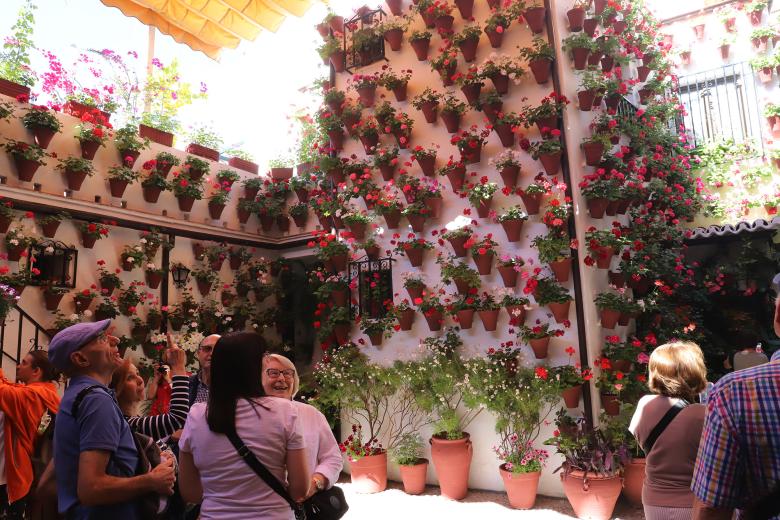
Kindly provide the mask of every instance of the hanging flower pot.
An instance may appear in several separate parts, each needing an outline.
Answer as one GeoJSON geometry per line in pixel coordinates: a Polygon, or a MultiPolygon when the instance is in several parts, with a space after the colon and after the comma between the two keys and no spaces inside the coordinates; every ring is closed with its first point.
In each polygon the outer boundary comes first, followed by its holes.
{"type": "Polygon", "coordinates": [[[391,229],[398,229],[400,222],[401,214],[400,210],[393,210],[388,212],[383,215],[388,228],[391,229]]]}
{"type": "Polygon", "coordinates": [[[57,132],[49,128],[41,127],[34,127],[30,129],[33,134],[36,144],[42,148],[46,149],[57,132]]]}
{"type": "Polygon", "coordinates": [[[368,134],[366,135],[360,135],[359,138],[364,148],[366,155],[374,155],[377,146],[379,141],[379,134],[368,134]]]}
{"type": "Polygon", "coordinates": [[[602,328],[613,330],[616,326],[621,314],[619,310],[605,308],[600,310],[600,318],[602,328]]]}
{"type": "Polygon", "coordinates": [[[402,331],[407,331],[411,330],[414,320],[416,313],[415,309],[409,308],[404,310],[399,313],[398,318],[399,324],[402,331]]]}
{"type": "Polygon", "coordinates": [[[147,286],[151,289],[155,289],[159,288],[163,278],[163,273],[155,271],[150,271],[146,270],[145,273],[145,277],[147,286]]]}
{"type": "Polygon", "coordinates": [[[443,318],[441,310],[430,309],[424,312],[424,315],[429,327],[429,331],[437,331],[441,330],[443,318]]]}
{"type": "Polygon", "coordinates": [[[583,29],[586,34],[591,37],[594,37],[599,23],[597,18],[586,18],[583,23],[583,29]]]}
{"type": "Polygon", "coordinates": [[[763,12],[763,8],[762,10],[752,11],[748,13],[750,22],[752,26],[760,26],[762,22],[763,12]]]}
{"type": "Polygon", "coordinates": [[[543,7],[533,7],[523,12],[523,17],[528,24],[533,34],[539,34],[543,32],[545,28],[546,9],[543,7]]]}
{"type": "Polygon", "coordinates": [[[396,164],[383,164],[379,166],[380,172],[384,181],[388,182],[392,180],[394,176],[396,169],[396,164]]]}
{"type": "Polygon", "coordinates": [[[589,89],[582,91],[578,91],[577,93],[579,108],[582,111],[590,112],[591,111],[597,94],[595,90],[589,89]]]}
{"type": "MultiPolygon", "coordinates": [[[[404,250],[406,254],[412,267],[420,267],[423,261],[423,257],[425,250],[422,248],[408,248],[404,250]]],[[[418,214],[414,216],[419,216],[418,214]]]]}
{"type": "Polygon", "coordinates": [[[399,465],[399,470],[403,484],[405,493],[411,495],[418,495],[423,493],[425,489],[428,464],[428,459],[420,458],[415,465],[399,465]]]}
{"type": "Polygon", "coordinates": [[[582,385],[578,385],[573,387],[568,388],[562,391],[562,396],[566,407],[570,409],[577,408],[582,394],[582,385]]]}
{"type": "Polygon", "coordinates": [[[568,319],[571,304],[571,300],[565,302],[559,303],[549,303],[548,305],[557,323],[562,323],[568,319]]]}
{"type": "Polygon", "coordinates": [[[680,53],[681,63],[684,67],[690,65],[691,61],[691,51],[689,50],[685,50],[680,53]]]}
{"type": "Polygon", "coordinates": [[[465,257],[467,253],[467,249],[465,247],[465,243],[469,237],[465,236],[455,236],[447,239],[449,242],[453,250],[456,257],[459,258],[465,257]]]}
{"type": "Polygon", "coordinates": [[[615,253],[614,248],[607,246],[593,248],[593,253],[597,255],[596,262],[597,268],[602,269],[609,269],[612,259],[615,253]]]}
{"type": "Polygon", "coordinates": [[[162,190],[161,188],[151,186],[147,187],[142,187],[142,192],[144,200],[149,203],[157,203],[162,190]]]}
{"type": "Polygon", "coordinates": [[[642,506],[642,488],[645,480],[646,458],[632,458],[624,467],[623,495],[631,504],[637,507],[642,506]]]}
{"type": "Polygon", "coordinates": [[[456,315],[460,328],[466,330],[471,329],[473,325],[474,309],[464,309],[456,311],[456,315]]]}
{"type": "Polygon", "coordinates": [[[563,283],[568,282],[571,269],[572,261],[571,256],[558,261],[549,263],[550,267],[554,274],[557,281],[563,283]]]}
{"type": "Polygon", "coordinates": [[[421,104],[421,110],[424,116],[427,123],[433,124],[436,122],[438,110],[438,102],[434,101],[427,101],[421,104]]]}
{"type": "Polygon", "coordinates": [[[772,82],[773,69],[770,65],[770,67],[765,67],[758,70],[758,75],[760,82],[766,84],[772,82]]]}
{"type": "Polygon", "coordinates": [[[611,72],[614,66],[614,58],[608,55],[604,55],[606,56],[601,57],[600,64],[601,62],[601,67],[603,72],[611,72]]]}
{"type": "Polygon", "coordinates": [[[458,9],[463,20],[471,20],[473,16],[473,8],[474,0],[456,0],[454,2],[458,9]]]}
{"type": "Polygon", "coordinates": [[[36,172],[41,165],[38,161],[26,159],[15,154],[12,155],[12,156],[16,169],[19,180],[25,182],[31,182],[36,172]]]}
{"type": "Polygon", "coordinates": [[[514,473],[507,471],[505,463],[499,466],[499,471],[504,484],[510,506],[515,509],[520,509],[524,510],[533,508],[537,494],[539,480],[541,473],[540,471],[525,473],[514,473]]]}
{"type": "Polygon", "coordinates": [[[607,520],[611,518],[616,503],[621,491],[622,483],[619,475],[609,476],[601,476],[590,472],[586,479],[582,471],[572,471],[565,476],[562,472],[561,477],[565,494],[578,518],[587,518],[595,520],[607,520]]]}
{"type": "Polygon", "coordinates": [[[43,235],[47,238],[54,238],[56,232],[60,225],[60,221],[54,220],[41,225],[43,235]]]}
{"type": "Polygon", "coordinates": [[[407,129],[407,131],[398,131],[393,134],[396,140],[397,144],[400,149],[408,149],[410,142],[410,133],[407,129]]]}
{"type": "Polygon", "coordinates": [[[465,180],[465,167],[459,167],[451,169],[447,173],[447,177],[451,184],[452,188],[454,192],[459,192],[463,187],[465,180]]]}
{"type": "Polygon", "coordinates": [[[409,42],[412,47],[419,62],[420,61],[426,61],[428,58],[428,54],[430,46],[430,39],[419,39],[409,42]]]}
{"type": "Polygon", "coordinates": [[[413,230],[418,233],[423,233],[426,219],[426,215],[416,214],[408,214],[407,218],[413,230]]]}
{"type": "Polygon", "coordinates": [[[468,479],[473,450],[469,434],[464,432],[463,438],[452,440],[435,436],[431,437],[431,457],[439,481],[441,495],[452,500],[462,500],[468,493],[468,479]]]}
{"type": "MultiPolygon", "coordinates": [[[[654,97],[654,93],[651,89],[645,88],[641,88],[638,92],[641,104],[645,104],[646,105],[651,98],[654,97]]],[[[770,70],[770,77],[771,75],[771,68],[770,70]]],[[[770,79],[771,82],[771,76],[770,79]]]]}
{"type": "Polygon", "coordinates": [[[453,16],[445,14],[438,16],[435,20],[435,26],[437,31],[440,35],[444,34],[448,34],[452,33],[452,29],[454,20],[453,16]]]}
{"type": "Polygon", "coordinates": [[[603,218],[605,212],[609,201],[605,198],[592,198],[587,200],[588,211],[592,219],[599,219],[603,218]]]}
{"type": "Polygon", "coordinates": [[[602,55],[601,51],[595,50],[590,50],[587,59],[587,65],[594,68],[599,65],[602,55]]]}
{"type": "Polygon", "coordinates": [[[47,288],[43,294],[45,302],[45,306],[46,310],[51,311],[55,311],[58,309],[60,301],[61,301],[65,293],[59,293],[51,291],[47,288]]]}
{"type": "Polygon", "coordinates": [[[503,281],[505,287],[509,288],[513,288],[517,286],[518,273],[513,266],[503,266],[499,265],[497,268],[500,274],[503,281]]]}
{"type": "Polygon", "coordinates": [[[365,234],[367,223],[360,221],[354,221],[347,224],[353,234],[357,240],[362,241],[365,239],[365,234]]]}
{"type": "Polygon", "coordinates": [[[517,219],[513,220],[504,220],[500,222],[507,236],[507,240],[510,242],[517,242],[521,239],[521,235],[523,227],[525,221],[521,219],[517,219]]]}
{"type": "Polygon", "coordinates": [[[539,212],[542,199],[544,194],[540,193],[527,193],[523,191],[520,195],[525,207],[526,211],[529,215],[537,215],[539,212]]]}
{"type": "Polygon", "coordinates": [[[441,210],[443,203],[443,199],[440,197],[429,197],[424,200],[426,206],[429,210],[429,218],[434,219],[438,219],[440,215],[441,210]]]}
{"type": "MultiPolygon", "coordinates": [[[[719,48],[722,60],[727,60],[729,57],[730,48],[730,44],[724,44],[719,47],[719,48]]],[[[639,79],[641,80],[639,81],[645,81],[643,80],[639,79]]]]}
{"type": "Polygon", "coordinates": [[[547,175],[552,176],[556,175],[560,170],[562,151],[557,151],[557,152],[546,154],[542,154],[538,157],[544,168],[547,175]]]}
{"type": "Polygon", "coordinates": [[[577,7],[567,11],[567,16],[569,23],[569,30],[572,32],[577,32],[582,31],[585,18],[585,9],[577,7]]]}
{"type": "Polygon", "coordinates": [[[494,255],[490,253],[480,254],[472,255],[475,264],[480,275],[489,275],[492,269],[493,259],[494,255]]]}
{"type": "Polygon", "coordinates": [[[619,415],[620,409],[620,402],[616,395],[601,393],[601,403],[602,407],[607,415],[611,416],[615,416],[619,415]]]}
{"type": "Polygon", "coordinates": [[[349,323],[336,323],[333,327],[334,334],[339,345],[346,343],[349,339],[350,333],[350,328],[351,328],[349,323]]]}
{"type": "Polygon", "coordinates": [[[185,212],[189,212],[191,211],[195,201],[195,197],[184,195],[177,195],[178,204],[180,211],[185,212]]]}
{"type": "Polygon", "coordinates": [[[461,89],[469,105],[476,106],[478,102],[482,86],[482,83],[471,83],[467,84],[464,84],[461,89]]]}
{"type": "Polygon", "coordinates": [[[500,48],[503,42],[504,31],[499,32],[495,30],[486,30],[485,32],[488,38],[492,48],[500,48]]]}
{"type": "Polygon", "coordinates": [[[649,67],[642,65],[644,66],[639,66],[637,69],[638,74],[638,78],[640,82],[645,82],[647,79],[651,70],[649,67]]]}
{"type": "Polygon", "coordinates": [[[346,53],[342,50],[338,50],[331,54],[329,58],[330,63],[333,67],[335,72],[339,73],[344,71],[345,69],[346,53]]]}
{"type": "Polygon", "coordinates": [[[548,355],[549,344],[550,342],[550,337],[543,337],[545,338],[533,339],[529,339],[528,341],[534,353],[536,359],[546,359],[548,355]]]}
{"type": "Polygon", "coordinates": [[[485,104],[484,104],[482,108],[484,114],[490,121],[492,123],[494,122],[497,116],[501,111],[503,107],[503,102],[501,101],[485,104]]]}
{"type": "Polygon", "coordinates": [[[515,165],[510,165],[501,169],[499,173],[506,187],[514,189],[516,187],[517,181],[520,171],[520,167],[515,165]]]}
{"type": "Polygon", "coordinates": [[[459,130],[461,115],[456,112],[442,111],[441,116],[446,128],[449,133],[455,133],[459,130]]]}
{"type": "Polygon", "coordinates": [[[453,280],[456,286],[458,293],[462,295],[468,295],[471,291],[471,286],[468,279],[461,277],[453,277],[453,280]]]}
{"type": "Polygon", "coordinates": [[[66,182],[69,190],[77,191],[81,188],[83,183],[87,176],[87,171],[74,171],[65,169],[66,182]]]}
{"type": "Polygon", "coordinates": [[[431,29],[435,28],[435,21],[434,14],[430,13],[426,10],[420,10],[419,13],[427,29],[431,29]]]}
{"type": "Polygon", "coordinates": [[[408,83],[402,83],[392,89],[392,91],[396,99],[396,101],[401,102],[406,101],[407,97],[407,91],[408,83]]]}
{"type": "Polygon", "coordinates": [[[0,215],[0,233],[7,233],[8,230],[12,222],[11,218],[0,215]]]}
{"type": "Polygon", "coordinates": [[[514,146],[515,135],[512,129],[511,125],[503,123],[499,124],[495,124],[493,128],[496,133],[499,137],[501,143],[504,147],[508,148],[514,146]]]}
{"type": "Polygon", "coordinates": [[[376,85],[366,85],[368,86],[363,86],[356,89],[358,93],[359,99],[361,104],[367,107],[372,107],[375,102],[376,89],[376,85]]]}
{"type": "Polygon", "coordinates": [[[403,35],[403,30],[399,28],[395,28],[389,30],[384,33],[384,38],[388,43],[392,51],[400,51],[402,43],[403,35]]]}
{"type": "Polygon", "coordinates": [[[461,160],[466,164],[478,164],[481,160],[481,155],[482,147],[483,146],[479,145],[475,148],[465,148],[461,150],[461,160]]]}
{"type": "Polygon", "coordinates": [[[288,215],[280,215],[276,217],[276,224],[279,231],[283,233],[288,233],[290,226],[290,221],[288,215]]]}
{"type": "MultiPolygon", "coordinates": [[[[574,48],[571,50],[575,70],[584,70],[586,66],[590,50],[586,48],[574,48]]],[[[598,57],[595,62],[598,63],[598,57]]]]}
{"type": "Polygon", "coordinates": [[[334,150],[339,151],[343,149],[343,137],[344,139],[343,131],[339,128],[340,129],[330,130],[327,133],[329,140],[330,145],[334,150]]]}
{"type": "Polygon", "coordinates": [[[500,309],[493,309],[489,310],[482,310],[478,311],[479,316],[482,321],[485,331],[495,331],[497,327],[497,322],[500,309]]]}
{"type": "Polygon", "coordinates": [[[112,197],[116,198],[120,198],[123,196],[126,189],[129,183],[129,181],[121,179],[111,178],[110,177],[109,182],[110,192],[112,197]]]}
{"type": "Polygon", "coordinates": [[[428,177],[435,177],[435,171],[436,155],[416,155],[415,159],[419,165],[424,175],[428,177]]]}
{"type": "Polygon", "coordinates": [[[88,309],[93,299],[93,296],[87,296],[79,294],[74,299],[75,313],[81,313],[88,309]]]}
{"type": "Polygon", "coordinates": [[[489,78],[492,82],[498,94],[503,95],[508,93],[509,85],[509,78],[507,75],[499,73],[495,73],[489,76],[489,78]]]}
{"type": "Polygon", "coordinates": [[[464,58],[464,61],[468,63],[473,62],[476,58],[476,53],[479,42],[479,38],[477,37],[475,38],[469,38],[465,40],[460,42],[458,45],[464,58]]]}

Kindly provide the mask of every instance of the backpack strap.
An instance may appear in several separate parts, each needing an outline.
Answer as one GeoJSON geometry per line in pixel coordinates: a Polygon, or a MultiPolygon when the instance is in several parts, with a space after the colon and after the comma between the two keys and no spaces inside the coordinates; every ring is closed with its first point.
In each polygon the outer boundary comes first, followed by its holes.
{"type": "Polygon", "coordinates": [[[690,404],[684,399],[680,399],[674,403],[652,430],[642,446],[645,456],[648,456],[652,448],[657,440],[671,422],[683,409],[690,404]]]}
{"type": "Polygon", "coordinates": [[[78,413],[78,409],[85,397],[95,389],[103,387],[101,386],[103,385],[95,384],[86,387],[79,391],[74,400],[71,409],[71,414],[75,419],[78,413]]]}

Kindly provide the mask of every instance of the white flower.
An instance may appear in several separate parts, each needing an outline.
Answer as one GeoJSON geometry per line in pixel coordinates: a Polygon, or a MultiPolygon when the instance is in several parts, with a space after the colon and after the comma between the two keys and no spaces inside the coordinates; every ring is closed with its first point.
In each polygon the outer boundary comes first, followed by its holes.
{"type": "Polygon", "coordinates": [[[154,263],[149,262],[151,263],[146,264],[146,268],[150,270],[154,270],[155,268],[155,267],[154,263]]]}
{"type": "Polygon", "coordinates": [[[140,241],[141,244],[146,244],[147,242],[148,241],[144,238],[141,238],[140,241]]]}
{"type": "Polygon", "coordinates": [[[9,242],[10,245],[19,245],[19,240],[14,238],[12,239],[10,239],[9,242]]]}
{"type": "Polygon", "coordinates": [[[50,246],[47,246],[45,249],[45,253],[53,253],[54,251],[54,247],[50,246]]]}
{"type": "Polygon", "coordinates": [[[190,323],[190,327],[195,328],[197,327],[197,322],[194,321],[190,323]]]}
{"type": "Polygon", "coordinates": [[[142,252],[143,250],[141,246],[136,246],[133,248],[137,251],[142,252]]]}
{"type": "Polygon", "coordinates": [[[84,316],[88,318],[92,316],[92,311],[91,311],[87,309],[83,312],[84,316]]]}
{"type": "Polygon", "coordinates": [[[73,313],[69,318],[71,320],[79,320],[79,318],[78,314],[73,313]]]}

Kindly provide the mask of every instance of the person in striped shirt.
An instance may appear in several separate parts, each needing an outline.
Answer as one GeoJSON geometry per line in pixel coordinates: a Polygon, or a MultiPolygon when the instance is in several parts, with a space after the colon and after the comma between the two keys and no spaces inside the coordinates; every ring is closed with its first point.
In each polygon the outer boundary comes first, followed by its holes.
{"type": "Polygon", "coordinates": [[[133,430],[151,437],[156,440],[164,439],[183,427],[186,421],[189,410],[189,380],[185,369],[186,355],[184,351],[173,344],[169,335],[169,346],[164,354],[165,362],[171,367],[172,383],[172,389],[170,407],[168,413],[149,416],[139,416],[137,410],[139,403],[145,399],[144,382],[134,364],[127,359],[115,372],[112,379],[111,386],[115,391],[117,401],[130,426],[133,430]]]}
{"type": "MultiPolygon", "coordinates": [[[[740,517],[780,520],[780,361],[774,361],[728,374],[716,383],[708,399],[706,415],[691,487],[694,494],[694,520],[730,520],[735,510],[740,511],[740,517]],[[746,515],[741,514],[744,509],[754,510],[746,515]],[[762,510],[761,514],[756,513],[757,508],[762,510]]],[[[776,303],[774,323],[775,333],[780,336],[780,297],[776,303]]]]}

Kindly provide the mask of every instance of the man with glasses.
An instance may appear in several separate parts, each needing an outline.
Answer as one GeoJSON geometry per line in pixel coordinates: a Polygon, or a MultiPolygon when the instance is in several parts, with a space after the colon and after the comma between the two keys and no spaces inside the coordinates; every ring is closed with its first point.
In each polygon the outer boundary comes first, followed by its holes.
{"type": "Polygon", "coordinates": [[[54,440],[56,473],[59,511],[68,519],[90,519],[133,520],[141,517],[136,503],[141,496],[151,493],[171,495],[175,479],[172,459],[164,457],[162,462],[148,473],[136,476],[139,457],[131,430],[108,385],[114,372],[123,361],[117,349],[118,339],[108,332],[111,319],[92,323],[79,323],[61,331],[52,338],[49,347],[49,360],[70,379],[62,400],[56,423],[54,440]]]}
{"type": "Polygon", "coordinates": [[[191,376],[189,381],[190,385],[189,400],[190,408],[193,404],[208,401],[210,380],[211,359],[214,347],[221,336],[217,334],[213,334],[204,338],[199,345],[196,353],[200,367],[199,371],[191,376]]]}

